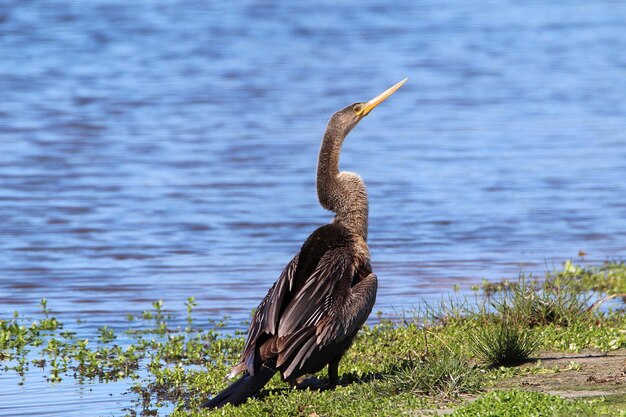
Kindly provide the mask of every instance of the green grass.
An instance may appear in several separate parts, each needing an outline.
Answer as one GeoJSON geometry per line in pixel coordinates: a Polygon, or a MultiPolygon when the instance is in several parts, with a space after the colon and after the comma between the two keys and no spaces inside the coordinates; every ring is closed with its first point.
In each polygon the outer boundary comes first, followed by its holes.
{"type": "Polygon", "coordinates": [[[565,275],[557,275],[541,283],[523,276],[501,296],[495,296],[491,297],[491,303],[500,314],[511,316],[511,319],[531,327],[545,325],[553,323],[560,326],[566,326],[573,322],[579,321],[589,315],[591,294],[572,289],[572,285],[576,285],[574,276],[565,275]]]}
{"type": "MultiPolygon", "coordinates": [[[[601,271],[578,270],[581,279],[562,276],[544,284],[530,284],[521,280],[475,304],[446,302],[417,317],[406,316],[403,322],[383,321],[380,325],[364,327],[340,364],[340,385],[334,391],[292,390],[276,376],[257,398],[240,407],[227,407],[211,414],[229,416],[387,416],[416,415],[416,410],[456,407],[460,398],[479,394],[493,381],[527,373],[552,372],[540,364],[522,369],[497,367],[525,360],[536,349],[574,353],[591,347],[605,353],[626,348],[626,315],[622,309],[602,312],[588,309],[590,301],[580,292],[589,290],[588,284],[593,281],[598,289],[608,287],[598,285],[599,275],[612,283],[622,276],[623,264],[615,264],[616,273],[606,264],[601,271]]],[[[128,398],[130,413],[153,415],[165,404],[175,404],[173,415],[195,417],[211,413],[198,408],[200,403],[226,386],[224,376],[238,359],[244,343],[243,335],[222,333],[222,321],[203,326],[192,310],[198,303],[191,297],[185,304],[184,327],[172,328],[170,316],[161,301],[153,302],[152,309],[130,317],[134,329],[125,331],[102,326],[92,337],[79,339],[51,314],[46,299],[41,302],[41,315],[34,320],[18,315],[0,319],[0,372],[17,374],[22,384],[28,384],[29,369],[43,369],[51,385],[66,379],[104,382],[125,379],[132,385],[128,398]],[[120,340],[131,341],[120,346],[120,340]]],[[[481,415],[501,415],[498,407],[535,405],[540,410],[556,410],[572,416],[575,412],[608,413],[623,406],[624,399],[608,398],[605,402],[568,401],[558,397],[513,391],[488,393],[457,410],[457,416],[472,415],[473,407],[482,407],[481,415]]],[[[323,371],[317,378],[327,378],[323,371]]]]}
{"type": "Polygon", "coordinates": [[[544,295],[557,292],[561,289],[565,289],[572,294],[577,294],[581,296],[588,291],[609,295],[626,295],[626,262],[607,262],[599,266],[589,267],[578,266],[568,260],[564,265],[562,270],[549,271],[540,279],[536,277],[521,277],[516,281],[503,280],[498,282],[483,281],[482,285],[474,285],[473,289],[481,288],[488,297],[499,293],[516,291],[523,286],[522,293],[527,287],[542,288],[546,291],[544,295]]]}
{"type": "Polygon", "coordinates": [[[391,389],[390,394],[408,393],[419,395],[426,395],[447,398],[455,397],[461,394],[474,393],[478,392],[484,384],[484,379],[480,371],[464,357],[455,351],[441,351],[434,354],[428,355],[420,360],[408,361],[400,366],[398,370],[389,374],[385,379],[389,383],[387,389],[391,389]]]}
{"type": "Polygon", "coordinates": [[[525,318],[519,319],[514,318],[509,315],[511,313],[505,313],[505,315],[492,322],[488,322],[472,331],[469,341],[469,350],[480,360],[490,366],[495,367],[516,365],[527,361],[540,344],[540,340],[538,334],[530,331],[525,325],[525,318]]]}
{"type": "Polygon", "coordinates": [[[532,417],[567,417],[571,416],[582,417],[625,416],[626,413],[604,406],[600,400],[580,400],[574,401],[565,399],[561,397],[537,392],[514,390],[504,390],[491,392],[471,403],[452,412],[451,417],[532,417]]]}
{"type": "Polygon", "coordinates": [[[608,262],[598,267],[588,267],[588,268],[577,266],[570,262],[567,262],[562,271],[550,274],[547,280],[548,284],[564,277],[572,280],[568,284],[573,291],[593,291],[608,294],[606,295],[619,294],[626,294],[626,263],[612,263],[608,262]]]}

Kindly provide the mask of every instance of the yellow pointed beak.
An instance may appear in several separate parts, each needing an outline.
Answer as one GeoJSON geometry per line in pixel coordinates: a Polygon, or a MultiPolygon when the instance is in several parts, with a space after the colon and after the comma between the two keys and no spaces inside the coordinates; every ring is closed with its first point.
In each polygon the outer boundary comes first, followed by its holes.
{"type": "Polygon", "coordinates": [[[365,103],[361,110],[357,116],[364,117],[369,114],[369,112],[385,100],[401,87],[409,78],[405,78],[405,79],[399,82],[385,91],[374,98],[365,103]]]}

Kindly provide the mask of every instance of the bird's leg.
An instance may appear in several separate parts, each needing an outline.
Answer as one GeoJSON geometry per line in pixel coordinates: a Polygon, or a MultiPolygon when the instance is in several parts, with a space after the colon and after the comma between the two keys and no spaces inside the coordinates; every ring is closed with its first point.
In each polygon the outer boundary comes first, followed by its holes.
{"type": "Polygon", "coordinates": [[[329,387],[330,389],[334,389],[336,387],[338,380],[338,367],[341,357],[337,357],[337,358],[332,360],[328,365],[328,369],[329,387]]]}
{"type": "Polygon", "coordinates": [[[306,381],[308,379],[303,376],[300,377],[287,380],[288,383],[291,389],[302,388],[302,383],[303,385],[306,381]]]}

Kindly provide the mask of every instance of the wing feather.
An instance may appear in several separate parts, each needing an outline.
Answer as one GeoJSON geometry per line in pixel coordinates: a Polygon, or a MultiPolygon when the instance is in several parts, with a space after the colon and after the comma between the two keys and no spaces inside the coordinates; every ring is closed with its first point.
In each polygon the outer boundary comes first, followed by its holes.
{"type": "Polygon", "coordinates": [[[284,269],[278,279],[269,290],[267,294],[258,307],[251,322],[248,332],[248,335],[241,360],[246,363],[246,368],[251,375],[254,375],[255,351],[260,337],[265,334],[271,335],[276,334],[278,323],[280,319],[280,308],[294,278],[298,262],[299,254],[296,254],[284,269]]]}
{"type": "Polygon", "coordinates": [[[285,369],[284,374],[287,378],[297,369],[301,369],[306,360],[310,357],[315,348],[317,348],[316,339],[313,337],[309,337],[311,338],[306,339],[303,344],[299,346],[297,353],[290,363],[286,370],[285,369]]]}
{"type": "Polygon", "coordinates": [[[306,338],[300,337],[297,342],[290,346],[291,352],[297,352],[290,361],[288,367],[283,373],[285,378],[289,378],[296,370],[303,369],[315,351],[320,351],[334,344],[342,345],[346,339],[350,340],[354,337],[369,315],[375,302],[377,287],[377,277],[371,270],[367,276],[346,292],[339,292],[344,295],[342,299],[335,300],[336,304],[324,302],[320,307],[323,311],[320,319],[306,329],[313,329],[314,333],[305,333],[306,338]]]}
{"type": "Polygon", "coordinates": [[[279,338],[279,342],[278,349],[280,353],[277,362],[277,366],[279,367],[293,359],[294,355],[298,352],[303,343],[307,340],[315,339],[315,328],[304,328],[290,335],[283,338],[279,338]]]}
{"type": "Polygon", "coordinates": [[[349,250],[345,246],[328,250],[320,260],[317,267],[308,279],[303,287],[288,305],[282,315],[278,328],[279,337],[287,335],[308,324],[311,317],[321,318],[329,304],[325,302],[332,293],[337,282],[352,273],[351,262],[352,258],[349,250]]]}
{"type": "Polygon", "coordinates": [[[295,272],[297,268],[299,254],[296,254],[290,263],[286,267],[277,281],[275,294],[269,298],[269,304],[267,308],[267,314],[265,315],[263,324],[264,330],[272,334],[276,334],[276,330],[279,320],[280,309],[286,292],[291,290],[293,283],[295,272]]]}
{"type": "Polygon", "coordinates": [[[347,297],[344,301],[344,307],[337,316],[328,318],[317,326],[317,342],[320,346],[324,346],[334,341],[339,341],[349,337],[353,337],[360,328],[365,322],[371,311],[375,302],[378,282],[377,277],[373,272],[370,272],[367,277],[354,286],[347,297]]]}

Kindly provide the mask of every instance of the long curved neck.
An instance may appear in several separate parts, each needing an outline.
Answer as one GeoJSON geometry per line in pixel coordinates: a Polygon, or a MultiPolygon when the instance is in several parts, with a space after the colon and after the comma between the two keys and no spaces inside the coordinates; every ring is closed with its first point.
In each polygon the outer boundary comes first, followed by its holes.
{"type": "Polygon", "coordinates": [[[317,192],[319,201],[322,206],[336,214],[334,221],[338,223],[367,240],[368,228],[368,202],[366,189],[363,181],[357,174],[346,172],[339,172],[339,159],[342,143],[348,133],[337,129],[331,122],[325,131],[319,154],[317,172],[317,192]]]}

